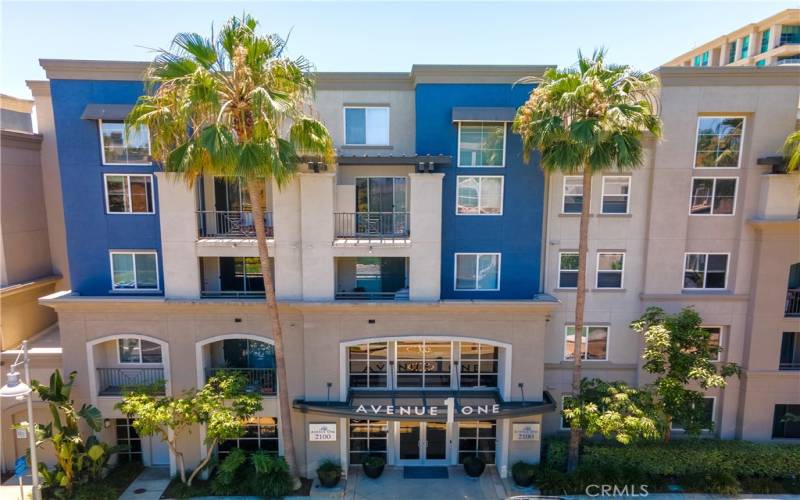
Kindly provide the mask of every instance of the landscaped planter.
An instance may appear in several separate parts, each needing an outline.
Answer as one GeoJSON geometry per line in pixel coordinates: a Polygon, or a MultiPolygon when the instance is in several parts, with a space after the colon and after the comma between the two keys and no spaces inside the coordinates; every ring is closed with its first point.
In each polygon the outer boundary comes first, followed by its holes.
{"type": "Polygon", "coordinates": [[[478,477],[482,474],[485,469],[486,465],[484,461],[480,457],[476,456],[466,456],[464,462],[464,469],[466,474],[470,477],[478,477]]]}
{"type": "Polygon", "coordinates": [[[512,467],[512,477],[516,485],[523,487],[529,487],[533,484],[535,471],[535,466],[521,461],[516,463],[512,467]]]}
{"type": "Polygon", "coordinates": [[[330,461],[324,461],[317,470],[317,474],[321,485],[326,488],[334,488],[339,482],[342,475],[342,469],[337,463],[330,461]]]}
{"type": "Polygon", "coordinates": [[[381,457],[375,456],[371,456],[366,458],[363,463],[363,468],[365,475],[373,479],[378,478],[382,473],[384,469],[385,465],[385,460],[381,457]]]}

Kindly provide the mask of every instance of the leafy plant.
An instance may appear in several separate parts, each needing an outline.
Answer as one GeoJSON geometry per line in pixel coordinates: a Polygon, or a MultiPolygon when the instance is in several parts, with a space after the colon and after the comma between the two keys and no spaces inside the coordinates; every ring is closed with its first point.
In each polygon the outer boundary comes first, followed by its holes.
{"type": "Polygon", "coordinates": [[[241,448],[233,448],[230,452],[220,463],[216,470],[215,476],[211,482],[211,489],[217,495],[224,496],[237,494],[240,490],[241,485],[237,483],[237,479],[240,479],[240,469],[247,461],[246,453],[241,448]]]}
{"type": "Polygon", "coordinates": [[[384,457],[380,455],[369,455],[364,458],[363,464],[364,464],[370,467],[380,467],[386,464],[386,461],[384,457]]]}
{"type": "Polygon", "coordinates": [[[255,472],[252,476],[252,492],[269,498],[280,498],[292,492],[294,488],[294,481],[290,473],[288,465],[284,458],[260,450],[255,452],[251,456],[251,460],[255,472]]]}
{"type": "Polygon", "coordinates": [[[326,474],[331,473],[341,473],[342,469],[341,465],[336,461],[332,459],[324,459],[320,464],[317,470],[318,473],[322,473],[326,474]]]}

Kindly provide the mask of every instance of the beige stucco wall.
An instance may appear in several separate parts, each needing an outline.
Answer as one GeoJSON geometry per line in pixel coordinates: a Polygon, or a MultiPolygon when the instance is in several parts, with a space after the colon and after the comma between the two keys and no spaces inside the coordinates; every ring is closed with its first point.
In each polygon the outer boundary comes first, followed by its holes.
{"type": "Polygon", "coordinates": [[[51,309],[38,304],[38,298],[53,293],[56,279],[52,278],[38,281],[0,291],[0,350],[5,350],[17,347],[24,340],[30,338],[56,322],[57,318],[56,313],[51,309]]]}

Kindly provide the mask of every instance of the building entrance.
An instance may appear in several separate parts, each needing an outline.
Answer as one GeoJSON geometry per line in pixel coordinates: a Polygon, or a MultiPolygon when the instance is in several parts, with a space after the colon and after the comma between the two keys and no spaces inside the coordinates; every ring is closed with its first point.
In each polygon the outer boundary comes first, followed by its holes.
{"type": "Polygon", "coordinates": [[[448,424],[444,422],[401,421],[397,423],[399,437],[398,442],[398,463],[404,465],[446,465],[448,461],[449,438],[448,433],[448,424]]]}

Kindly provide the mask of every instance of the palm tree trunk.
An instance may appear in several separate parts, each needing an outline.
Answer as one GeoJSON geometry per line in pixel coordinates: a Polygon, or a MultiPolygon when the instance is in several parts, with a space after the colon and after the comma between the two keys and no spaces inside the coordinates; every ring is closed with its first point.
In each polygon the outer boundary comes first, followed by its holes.
{"type": "Polygon", "coordinates": [[[262,203],[262,189],[263,181],[248,180],[247,187],[250,195],[251,207],[256,234],[261,271],[265,289],[267,312],[271,321],[275,352],[277,379],[277,391],[279,399],[280,417],[284,454],[291,475],[297,484],[298,471],[291,418],[291,408],[289,399],[282,328],[276,299],[271,267],[269,263],[269,257],[264,220],[264,209],[262,203]]]}
{"type": "MultiPolygon", "coordinates": [[[[578,259],[579,258],[576,296],[574,330],[575,334],[572,376],[572,391],[573,397],[580,398],[582,375],[581,371],[582,345],[586,291],[586,265],[588,258],[588,246],[589,212],[591,201],[591,190],[592,172],[586,165],[583,170],[583,197],[579,231],[578,259]]],[[[579,457],[579,452],[582,430],[581,421],[572,422],[570,436],[567,466],[567,470],[571,472],[577,468],[579,457]]]]}

